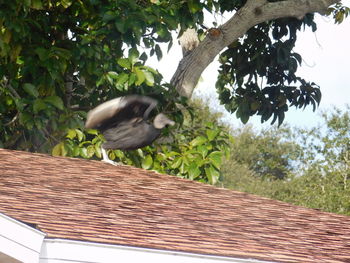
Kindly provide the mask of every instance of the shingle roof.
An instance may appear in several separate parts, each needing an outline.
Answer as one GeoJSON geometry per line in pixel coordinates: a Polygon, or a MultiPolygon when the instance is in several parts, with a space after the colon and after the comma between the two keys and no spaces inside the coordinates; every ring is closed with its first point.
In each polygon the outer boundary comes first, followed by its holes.
{"type": "Polygon", "coordinates": [[[170,250],[235,257],[285,262],[350,262],[350,217],[322,212],[244,193],[215,187],[179,178],[127,166],[114,166],[97,161],[68,158],[53,157],[46,155],[0,149],[0,212],[19,220],[35,225],[49,237],[170,250]]]}

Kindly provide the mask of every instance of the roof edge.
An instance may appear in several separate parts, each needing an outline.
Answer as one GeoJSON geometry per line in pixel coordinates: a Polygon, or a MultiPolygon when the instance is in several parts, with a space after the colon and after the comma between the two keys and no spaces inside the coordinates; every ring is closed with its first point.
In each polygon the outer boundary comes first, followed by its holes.
{"type": "Polygon", "coordinates": [[[23,262],[39,262],[39,258],[43,241],[46,235],[46,234],[38,230],[31,227],[26,224],[4,214],[0,212],[0,224],[1,228],[0,235],[0,254],[14,259],[23,262]]]}
{"type": "Polygon", "coordinates": [[[162,263],[160,262],[175,263],[179,262],[186,263],[240,263],[272,263],[274,262],[251,259],[246,259],[198,254],[175,251],[136,247],[89,242],[64,239],[46,238],[43,245],[39,263],[67,262],[65,261],[74,262],[103,263],[116,261],[116,259],[120,262],[143,262],[162,263]]]}

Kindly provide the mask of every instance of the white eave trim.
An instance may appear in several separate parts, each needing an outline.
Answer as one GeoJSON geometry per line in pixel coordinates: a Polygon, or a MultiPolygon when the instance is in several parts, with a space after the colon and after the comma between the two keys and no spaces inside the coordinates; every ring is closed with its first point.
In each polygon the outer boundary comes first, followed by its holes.
{"type": "Polygon", "coordinates": [[[35,263],[39,262],[39,260],[41,249],[45,235],[46,234],[25,224],[12,218],[0,213],[0,253],[13,259],[22,262],[35,263]]]}
{"type": "Polygon", "coordinates": [[[163,263],[223,263],[227,262],[234,263],[273,263],[270,261],[263,261],[252,259],[243,259],[227,257],[204,255],[198,254],[164,250],[141,248],[117,245],[112,245],[89,242],[77,241],[62,239],[45,239],[40,257],[40,263],[101,263],[122,262],[163,263]]]}

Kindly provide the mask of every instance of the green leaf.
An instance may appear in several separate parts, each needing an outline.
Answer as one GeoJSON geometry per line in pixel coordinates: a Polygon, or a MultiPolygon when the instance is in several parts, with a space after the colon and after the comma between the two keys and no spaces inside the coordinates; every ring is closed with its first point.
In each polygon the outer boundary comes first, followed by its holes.
{"type": "Polygon", "coordinates": [[[205,168],[206,175],[208,179],[209,183],[213,185],[216,184],[219,178],[220,174],[213,166],[208,167],[210,168],[205,168]]]}
{"type": "Polygon", "coordinates": [[[40,48],[35,49],[35,51],[38,55],[40,60],[43,61],[48,59],[49,55],[49,50],[39,47],[40,48]]]}
{"type": "Polygon", "coordinates": [[[85,136],[83,132],[78,129],[75,129],[76,135],[77,133],[77,137],[80,143],[82,141],[85,139],[85,136]]]}
{"type": "Polygon", "coordinates": [[[197,178],[201,173],[200,169],[199,169],[197,164],[193,162],[188,168],[189,179],[193,180],[197,178]]]}
{"type": "MultiPolygon", "coordinates": [[[[113,150],[115,151],[111,151],[111,153],[114,153],[116,157],[118,157],[120,159],[125,158],[125,156],[124,152],[123,152],[120,150],[113,150]]],[[[114,158],[115,160],[115,157],[114,158]]]]}
{"type": "Polygon", "coordinates": [[[101,158],[102,157],[101,146],[97,144],[94,145],[95,149],[95,155],[99,158],[101,158]]]}
{"type": "Polygon", "coordinates": [[[27,112],[21,112],[19,116],[19,121],[21,125],[25,125],[28,129],[32,129],[34,125],[34,122],[32,114],[31,114],[27,112]]]}
{"type": "Polygon", "coordinates": [[[180,153],[173,151],[169,152],[167,152],[166,155],[167,158],[180,155],[180,153]]]}
{"type": "Polygon", "coordinates": [[[141,158],[145,158],[144,151],[143,153],[142,149],[138,149],[136,150],[138,154],[141,158]]]}
{"type": "MultiPolygon", "coordinates": [[[[162,25],[158,28],[157,32],[158,36],[159,36],[157,40],[160,42],[168,42],[171,38],[171,33],[169,32],[167,27],[163,25],[162,25]]],[[[157,55],[158,59],[158,60],[162,57],[162,53],[159,45],[157,44],[155,47],[155,51],[157,55]],[[157,53],[158,53],[161,55],[159,58],[157,53]]]]}
{"type": "Polygon", "coordinates": [[[182,161],[180,166],[179,169],[180,173],[183,174],[185,173],[185,163],[186,162],[182,161]]]}
{"type": "Polygon", "coordinates": [[[107,22],[113,20],[117,17],[115,13],[112,11],[108,11],[103,15],[102,20],[102,21],[107,22]]]}
{"type": "Polygon", "coordinates": [[[61,146],[60,144],[62,143],[55,145],[52,150],[52,155],[55,156],[61,156],[61,146]]]}
{"type": "Polygon", "coordinates": [[[143,71],[145,77],[146,83],[149,86],[154,86],[154,77],[152,73],[147,71],[143,71]]]}
{"type": "Polygon", "coordinates": [[[51,51],[51,54],[49,55],[53,56],[57,55],[61,58],[60,59],[64,58],[62,59],[68,60],[70,59],[72,55],[70,51],[70,50],[62,48],[56,47],[52,47],[50,51],[51,51]]]}
{"type": "Polygon", "coordinates": [[[130,59],[124,58],[119,58],[117,61],[118,64],[122,67],[127,69],[131,69],[131,64],[129,60],[130,59]]]}
{"type": "Polygon", "coordinates": [[[62,99],[60,97],[56,96],[49,96],[45,98],[44,97],[44,101],[48,103],[61,110],[65,109],[64,108],[64,105],[62,99]]]}
{"type": "Polygon", "coordinates": [[[197,137],[190,142],[190,145],[193,147],[201,145],[207,142],[207,138],[206,138],[203,136],[199,136],[197,137]]]}
{"type": "Polygon", "coordinates": [[[222,159],[223,153],[219,151],[213,151],[215,152],[211,152],[208,156],[208,158],[214,166],[218,169],[220,169],[220,167],[222,163],[222,159]]]}
{"type": "Polygon", "coordinates": [[[73,148],[72,155],[75,157],[80,155],[80,150],[79,146],[76,146],[76,144],[73,148]]]}
{"type": "Polygon", "coordinates": [[[197,147],[197,151],[201,153],[199,154],[201,154],[203,159],[207,156],[208,152],[208,150],[206,146],[201,145],[197,147]]]}
{"type": "Polygon", "coordinates": [[[189,10],[191,13],[195,13],[201,10],[201,6],[199,0],[188,0],[187,2],[189,10]]]}
{"type": "Polygon", "coordinates": [[[258,110],[261,106],[260,102],[258,101],[254,101],[250,104],[250,108],[253,112],[254,111],[258,110]]]}
{"type": "Polygon", "coordinates": [[[67,0],[61,0],[61,3],[64,8],[69,8],[67,7],[71,6],[72,2],[73,1],[67,0]]]}
{"type": "Polygon", "coordinates": [[[243,124],[246,124],[248,121],[250,116],[247,114],[242,114],[240,117],[241,120],[243,124]]]}
{"type": "Polygon", "coordinates": [[[128,56],[129,60],[133,66],[138,60],[139,58],[139,53],[137,49],[136,48],[132,48],[129,50],[129,54],[128,56]]]}
{"type": "Polygon", "coordinates": [[[41,128],[42,130],[44,126],[44,122],[43,119],[39,117],[35,117],[34,119],[34,123],[37,129],[41,130],[41,128]]]}
{"type": "Polygon", "coordinates": [[[63,142],[60,143],[54,146],[53,150],[52,151],[52,155],[55,156],[65,156],[67,155],[67,151],[66,150],[63,142]]]}
{"type": "Polygon", "coordinates": [[[105,80],[106,78],[110,85],[111,84],[112,85],[113,84],[113,80],[108,73],[105,75],[105,80]]]}
{"type": "Polygon", "coordinates": [[[136,73],[137,79],[135,83],[136,85],[140,85],[144,82],[146,78],[144,72],[137,67],[134,67],[134,72],[136,73]]]}
{"type": "Polygon", "coordinates": [[[100,77],[96,82],[96,86],[98,87],[104,83],[106,78],[105,77],[104,75],[100,77]]]}
{"type": "Polygon", "coordinates": [[[39,95],[39,94],[36,88],[33,84],[29,83],[25,83],[23,86],[23,89],[30,95],[37,98],[39,95]]]}
{"type": "Polygon", "coordinates": [[[163,153],[157,153],[156,157],[156,161],[161,162],[166,160],[166,155],[163,153]]]}
{"type": "Polygon", "coordinates": [[[131,73],[129,76],[128,85],[133,85],[135,82],[137,77],[135,73],[131,73]]]}
{"type": "Polygon", "coordinates": [[[114,71],[110,71],[106,74],[111,78],[117,80],[119,77],[118,73],[114,71]]]}
{"type": "Polygon", "coordinates": [[[141,60],[144,62],[148,59],[148,57],[146,53],[144,51],[139,58],[141,60]]]}
{"type": "Polygon", "coordinates": [[[150,72],[154,75],[157,75],[158,73],[156,70],[151,67],[147,66],[140,66],[140,68],[145,69],[145,70],[150,72]]]}
{"type": "Polygon", "coordinates": [[[2,41],[7,44],[9,44],[11,39],[12,35],[11,31],[7,30],[3,33],[2,38],[3,38],[2,41]]]}
{"type": "Polygon", "coordinates": [[[206,134],[209,140],[210,141],[214,140],[217,135],[218,135],[220,131],[215,129],[216,130],[206,130],[206,134]]]}
{"type": "Polygon", "coordinates": [[[80,156],[84,158],[88,158],[87,149],[85,148],[80,148],[80,156]]]}
{"type": "Polygon", "coordinates": [[[33,112],[36,113],[37,113],[42,110],[47,108],[47,106],[43,100],[39,98],[38,100],[37,98],[34,102],[33,107],[33,112]]]}
{"type": "Polygon", "coordinates": [[[152,159],[151,155],[147,155],[142,161],[141,165],[143,169],[150,169],[153,163],[153,159],[152,159]]]}
{"type": "Polygon", "coordinates": [[[75,130],[73,129],[69,129],[67,134],[66,137],[67,138],[71,139],[75,138],[76,134],[75,130]]]}
{"type": "Polygon", "coordinates": [[[115,22],[115,25],[117,29],[119,32],[124,34],[126,32],[126,28],[125,21],[123,20],[119,20],[115,22]]]}
{"type": "Polygon", "coordinates": [[[42,1],[40,0],[32,0],[32,2],[31,6],[34,10],[35,9],[39,10],[43,8],[42,1]]]}
{"type": "Polygon", "coordinates": [[[160,47],[158,44],[155,46],[155,50],[156,54],[158,60],[161,60],[162,56],[162,52],[160,47]]]}
{"type": "Polygon", "coordinates": [[[117,83],[118,85],[122,85],[128,81],[129,77],[129,75],[123,72],[124,73],[119,74],[118,76],[117,83]]]}
{"type": "Polygon", "coordinates": [[[95,129],[88,129],[87,132],[88,134],[97,135],[98,135],[98,131],[95,129]]]}
{"type": "Polygon", "coordinates": [[[89,145],[87,148],[87,157],[90,158],[95,154],[95,149],[94,145],[89,145]]]}
{"type": "Polygon", "coordinates": [[[179,167],[180,167],[180,166],[182,163],[182,158],[181,157],[177,157],[176,159],[175,157],[173,164],[172,162],[171,168],[175,169],[179,167]]]}

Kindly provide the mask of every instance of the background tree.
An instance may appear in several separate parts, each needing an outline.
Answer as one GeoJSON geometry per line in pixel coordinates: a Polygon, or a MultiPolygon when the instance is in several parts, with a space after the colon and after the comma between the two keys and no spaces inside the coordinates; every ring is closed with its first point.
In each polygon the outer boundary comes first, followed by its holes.
{"type": "MultiPolygon", "coordinates": [[[[285,127],[279,129],[275,128],[265,129],[260,131],[256,131],[250,126],[243,127],[245,128],[233,130],[233,141],[230,146],[231,152],[231,157],[234,161],[235,164],[247,166],[256,176],[264,178],[266,180],[287,179],[290,174],[294,172],[295,162],[298,160],[301,153],[301,148],[294,140],[291,128],[285,127]]],[[[233,169],[228,162],[226,166],[228,170],[233,169]]]]}
{"type": "MultiPolygon", "coordinates": [[[[220,59],[222,63],[217,88],[221,100],[229,111],[234,112],[245,123],[252,114],[261,114],[263,122],[271,117],[281,123],[288,104],[300,107],[310,104],[317,105],[320,99],[318,86],[296,76],[295,72],[301,57],[293,51],[297,31],[308,25],[317,30],[311,13],[318,12],[331,14],[339,23],[350,11],[335,0],[291,0],[287,1],[245,0],[196,1],[130,0],[109,1],[101,0],[80,1],[60,0],[17,0],[0,2],[0,143],[2,147],[31,151],[50,152],[53,148],[54,154],[90,157],[99,156],[98,146],[101,138],[93,131],[83,131],[83,124],[87,111],[102,102],[115,97],[133,93],[149,95],[160,101],[160,110],[171,114],[180,126],[184,118],[182,109],[189,104],[179,94],[189,98],[202,72],[217,54],[227,47],[220,59]],[[161,60],[162,54],[159,43],[168,43],[169,49],[173,43],[172,32],[180,34],[192,27],[199,35],[200,42],[188,50],[176,69],[170,85],[162,81],[162,76],[147,65],[147,57],[155,55],[161,60]],[[228,11],[232,12],[232,17],[224,24],[204,31],[204,10],[212,14],[222,14],[228,11]],[[265,77],[264,86],[258,85],[257,78],[265,77]],[[78,144],[69,142],[78,139],[78,144]],[[339,3],[328,9],[333,3],[339,3]]],[[[207,154],[215,152],[210,159],[216,161],[221,143],[215,144],[209,131],[214,129],[210,125],[201,132],[193,130],[185,141],[190,142],[205,135],[212,145],[207,154]]],[[[203,170],[218,176],[217,168],[213,162],[203,170]]],[[[142,154],[134,154],[133,163],[142,163],[142,154]]],[[[180,145],[180,141],[174,141],[173,145],[180,145]]],[[[192,142],[192,147],[202,146],[192,142]]],[[[186,134],[186,128],[179,127],[186,134]]]]}
{"type": "Polygon", "coordinates": [[[350,191],[349,187],[350,179],[350,108],[348,105],[346,110],[342,111],[336,108],[329,112],[324,112],[322,115],[324,122],[323,126],[307,131],[301,130],[299,132],[304,155],[303,159],[303,175],[299,180],[308,190],[310,196],[300,195],[299,204],[303,205],[307,202],[312,207],[340,213],[345,213],[350,214],[350,203],[349,199],[350,191]],[[309,197],[314,196],[314,198],[309,197]]]}
{"type": "Polygon", "coordinates": [[[308,129],[286,128],[279,130],[270,129],[259,133],[250,129],[244,129],[233,135],[234,146],[229,159],[225,161],[223,171],[223,186],[268,197],[295,204],[326,211],[350,215],[349,187],[350,177],[349,157],[350,151],[350,106],[344,111],[335,108],[333,111],[323,114],[323,123],[318,127],[308,129]],[[258,159],[258,162],[263,160],[257,170],[252,161],[257,156],[266,156],[266,152],[278,153],[280,154],[268,154],[269,158],[258,159]],[[275,169],[271,169],[271,163],[273,167],[278,167],[280,171],[287,171],[284,176],[274,180],[275,169]],[[254,145],[269,141],[272,143],[262,143],[263,147],[254,145]],[[264,174],[270,169],[270,173],[264,174]]]}

